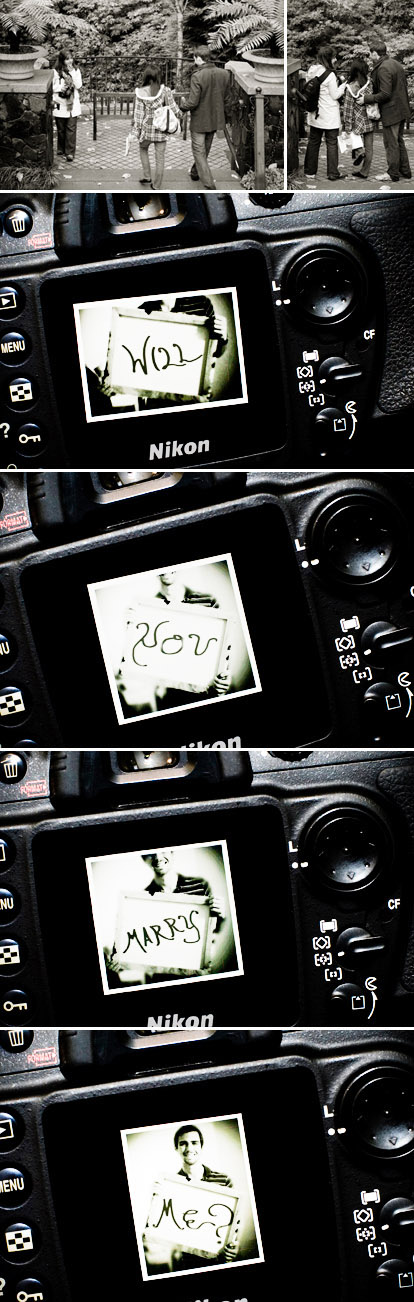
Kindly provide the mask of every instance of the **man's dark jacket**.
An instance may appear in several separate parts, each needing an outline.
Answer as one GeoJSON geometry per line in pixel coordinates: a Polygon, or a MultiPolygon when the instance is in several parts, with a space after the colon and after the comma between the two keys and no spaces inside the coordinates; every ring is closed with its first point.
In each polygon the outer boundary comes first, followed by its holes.
{"type": "Polygon", "coordinates": [[[411,116],[411,110],[408,97],[406,72],[402,64],[388,55],[384,55],[374,67],[371,76],[373,87],[373,94],[369,96],[364,96],[364,103],[378,103],[380,110],[383,126],[389,126],[402,121],[409,121],[411,116]]]}
{"type": "Polygon", "coordinates": [[[198,68],[192,76],[191,80],[189,96],[181,105],[183,110],[189,109],[191,113],[191,130],[198,133],[208,133],[223,129],[230,117],[232,100],[231,83],[230,73],[212,64],[207,63],[198,68]]]}

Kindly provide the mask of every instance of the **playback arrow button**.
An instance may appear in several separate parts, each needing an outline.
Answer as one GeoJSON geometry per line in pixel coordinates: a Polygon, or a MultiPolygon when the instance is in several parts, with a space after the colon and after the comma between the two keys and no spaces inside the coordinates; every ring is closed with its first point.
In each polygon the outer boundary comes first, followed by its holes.
{"type": "Polygon", "coordinates": [[[5,1151],[13,1149],[21,1142],[24,1132],[24,1124],[20,1114],[9,1112],[0,1112],[0,1143],[1,1149],[5,1151]]]}
{"type": "Polygon", "coordinates": [[[22,290],[18,286],[0,285],[0,318],[7,320],[11,320],[20,315],[23,310],[25,302],[25,297],[22,290]]]}

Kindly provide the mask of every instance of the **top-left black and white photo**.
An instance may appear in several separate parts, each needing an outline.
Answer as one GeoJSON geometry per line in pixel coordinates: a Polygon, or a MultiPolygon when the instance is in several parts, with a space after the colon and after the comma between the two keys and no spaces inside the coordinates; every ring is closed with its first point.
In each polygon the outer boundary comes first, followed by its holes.
{"type": "Polygon", "coordinates": [[[155,0],[140,0],[132,7],[128,0],[4,0],[0,17],[0,188],[32,190],[129,190],[142,191],[160,191],[284,189],[284,0],[155,0]]]}

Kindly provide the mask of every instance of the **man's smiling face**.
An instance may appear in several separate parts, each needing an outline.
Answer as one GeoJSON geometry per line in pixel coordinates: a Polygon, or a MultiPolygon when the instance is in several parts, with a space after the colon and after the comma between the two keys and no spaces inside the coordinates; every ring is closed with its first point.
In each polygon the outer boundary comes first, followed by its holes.
{"type": "Polygon", "coordinates": [[[202,1146],[200,1136],[197,1131],[189,1130],[179,1137],[178,1144],[178,1150],[183,1160],[184,1166],[193,1166],[201,1161],[202,1146]]]}

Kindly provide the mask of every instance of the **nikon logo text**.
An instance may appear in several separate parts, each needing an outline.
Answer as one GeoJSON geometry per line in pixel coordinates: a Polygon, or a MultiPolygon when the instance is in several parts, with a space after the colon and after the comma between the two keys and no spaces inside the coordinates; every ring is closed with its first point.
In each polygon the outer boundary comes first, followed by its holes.
{"type": "MultiPolygon", "coordinates": [[[[234,1302],[247,1302],[247,1299],[245,1298],[241,1298],[243,1299],[234,1299],[234,1302]]],[[[211,1301],[207,1298],[206,1298],[202,1300],[201,1299],[197,1299],[197,1302],[209,1302],[211,1301]]]]}
{"type": "Polygon", "coordinates": [[[186,456],[193,456],[197,454],[201,454],[210,450],[210,441],[205,439],[197,442],[191,440],[184,444],[176,441],[163,443],[155,444],[150,444],[149,460],[163,460],[186,456]]]}
{"type": "Polygon", "coordinates": [[[193,1028],[210,1028],[214,1026],[214,1019],[212,1014],[197,1016],[181,1017],[174,1013],[156,1018],[149,1016],[147,1026],[151,1030],[193,1028]]]}

